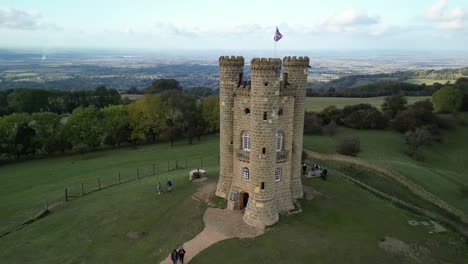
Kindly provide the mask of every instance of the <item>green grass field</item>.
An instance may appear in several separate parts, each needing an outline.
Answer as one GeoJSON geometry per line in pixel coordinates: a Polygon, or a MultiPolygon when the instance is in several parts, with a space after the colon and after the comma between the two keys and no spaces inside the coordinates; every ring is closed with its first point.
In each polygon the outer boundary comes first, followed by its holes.
{"type": "MultiPolygon", "coordinates": [[[[351,98],[329,97],[307,97],[305,103],[305,109],[308,111],[314,111],[318,112],[327,107],[333,105],[338,108],[342,108],[348,105],[353,105],[362,103],[365,104],[370,104],[380,109],[385,97],[358,98],[351,98]]],[[[407,98],[409,105],[417,101],[423,100],[430,99],[430,97],[424,97],[409,96],[405,98],[407,98]]]]}
{"type": "MultiPolygon", "coordinates": [[[[166,143],[96,152],[88,154],[23,162],[0,167],[0,179],[5,187],[0,190],[0,227],[6,227],[36,212],[45,199],[62,195],[64,188],[72,186],[72,191],[77,192],[84,181],[86,188],[96,187],[96,177],[103,178],[103,184],[116,182],[118,170],[128,178],[135,176],[137,166],[142,174],[150,174],[152,163],[156,161],[156,168],[163,181],[170,177],[175,183],[175,192],[158,195],[154,189],[159,177],[152,176],[109,188],[75,199],[55,210],[48,216],[22,229],[0,238],[0,263],[158,263],[165,258],[171,249],[194,237],[203,228],[202,215],[207,206],[193,201],[191,196],[199,186],[187,183],[188,169],[182,169],[166,172],[168,161],[188,159],[188,167],[195,168],[199,165],[199,157],[203,155],[203,167],[208,170],[210,181],[216,180],[218,173],[218,136],[209,136],[188,146],[184,141],[177,142],[172,148],[166,143]],[[139,239],[127,238],[127,232],[145,232],[144,236],[139,239]]],[[[303,184],[311,186],[325,195],[311,201],[301,201],[303,213],[281,218],[279,223],[268,229],[266,234],[251,241],[247,247],[241,246],[238,239],[231,239],[216,244],[193,259],[194,263],[411,263],[401,254],[391,254],[380,248],[377,243],[385,236],[394,237],[408,244],[422,263],[448,262],[453,263],[464,263],[468,257],[468,247],[457,234],[450,232],[439,234],[429,234],[429,230],[422,226],[412,227],[407,224],[407,220],[428,220],[395,206],[340,178],[331,176],[328,181],[306,180],[303,184]]],[[[467,128],[446,133],[444,145],[433,145],[425,163],[416,162],[403,155],[404,143],[401,135],[387,131],[360,131],[340,128],[337,136],[306,136],[304,146],[312,150],[328,153],[334,152],[335,139],[346,134],[360,134],[363,151],[359,157],[392,165],[405,175],[432,187],[428,189],[462,210],[464,202],[457,193],[457,183],[466,182],[465,174],[467,143],[456,143],[462,141],[467,128]],[[407,168],[413,168],[410,174],[405,174],[407,168]]]]}
{"type": "MultiPolygon", "coordinates": [[[[455,83],[456,79],[452,80],[443,80],[425,79],[410,79],[403,81],[405,82],[415,84],[421,85],[420,84],[432,85],[435,83],[445,84],[448,82],[455,83]]],[[[462,77],[461,75],[460,77],[462,77]]]]}
{"type": "Polygon", "coordinates": [[[444,200],[459,209],[468,214],[468,197],[464,197],[461,192],[461,186],[468,186],[468,174],[466,173],[468,161],[468,141],[466,137],[468,133],[468,128],[460,128],[449,131],[443,131],[443,143],[435,143],[431,146],[423,150],[425,158],[425,160],[421,162],[416,161],[404,154],[406,149],[403,135],[392,131],[356,130],[339,127],[337,135],[333,136],[305,136],[304,141],[304,147],[311,150],[324,153],[335,153],[336,142],[342,137],[346,135],[353,135],[360,138],[362,152],[358,155],[361,158],[383,164],[389,166],[444,200]]]}

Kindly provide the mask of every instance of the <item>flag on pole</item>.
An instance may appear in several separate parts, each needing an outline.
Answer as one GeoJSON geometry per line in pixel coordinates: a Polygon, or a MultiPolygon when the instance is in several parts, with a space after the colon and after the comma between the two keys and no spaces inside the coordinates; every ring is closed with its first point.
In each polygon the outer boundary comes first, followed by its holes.
{"type": "Polygon", "coordinates": [[[284,36],[279,32],[278,27],[276,27],[276,31],[274,37],[274,41],[277,42],[284,36]]]}

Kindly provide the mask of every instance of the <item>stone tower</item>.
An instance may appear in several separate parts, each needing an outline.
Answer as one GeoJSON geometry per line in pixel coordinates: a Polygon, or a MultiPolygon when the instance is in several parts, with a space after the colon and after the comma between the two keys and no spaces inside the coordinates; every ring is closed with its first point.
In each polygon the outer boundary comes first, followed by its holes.
{"type": "Polygon", "coordinates": [[[294,209],[294,200],[303,196],[301,180],[301,161],[303,138],[304,108],[304,102],[309,62],[308,57],[286,57],[282,60],[269,58],[253,59],[251,63],[251,82],[243,79],[244,58],[240,57],[221,56],[219,60],[220,70],[220,175],[216,195],[228,199],[228,209],[239,210],[245,209],[244,220],[247,224],[254,226],[267,226],[278,222],[279,213],[294,209]],[[281,79],[281,71],[283,67],[283,75],[281,79]]]}

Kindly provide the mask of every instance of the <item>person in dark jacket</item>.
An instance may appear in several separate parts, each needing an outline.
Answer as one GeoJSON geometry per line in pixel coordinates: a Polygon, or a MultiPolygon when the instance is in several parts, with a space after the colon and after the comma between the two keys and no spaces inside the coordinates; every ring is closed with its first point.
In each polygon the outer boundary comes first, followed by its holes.
{"type": "Polygon", "coordinates": [[[307,165],[304,163],[303,162],[302,169],[302,173],[304,176],[307,172],[307,165]]]}
{"type": "Polygon", "coordinates": [[[184,257],[186,252],[185,251],[183,247],[179,247],[181,248],[178,251],[178,255],[180,263],[184,264],[182,263],[184,263],[184,257]]]}
{"type": "Polygon", "coordinates": [[[168,178],[167,184],[168,192],[170,192],[172,188],[173,184],[171,180],[169,179],[168,178]]]}
{"type": "Polygon", "coordinates": [[[174,264],[177,264],[178,258],[178,253],[176,249],[174,249],[171,254],[170,257],[174,264]]]}

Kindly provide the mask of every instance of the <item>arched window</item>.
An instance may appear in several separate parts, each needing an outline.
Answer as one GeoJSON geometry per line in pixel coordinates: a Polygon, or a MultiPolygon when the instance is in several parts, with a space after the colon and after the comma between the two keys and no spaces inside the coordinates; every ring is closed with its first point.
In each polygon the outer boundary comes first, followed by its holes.
{"type": "Polygon", "coordinates": [[[244,132],[242,135],[242,149],[246,151],[250,151],[250,146],[251,146],[250,142],[251,138],[251,134],[248,132],[244,132]]]}
{"type": "Polygon", "coordinates": [[[242,170],[242,179],[247,181],[250,180],[249,169],[246,167],[245,166],[242,170]]]}
{"type": "Polygon", "coordinates": [[[278,152],[282,151],[283,147],[283,143],[284,137],[282,133],[281,132],[277,132],[276,135],[276,151],[278,152]]]}
{"type": "Polygon", "coordinates": [[[280,182],[281,180],[281,170],[280,168],[276,168],[275,173],[275,182],[280,182]]]}

